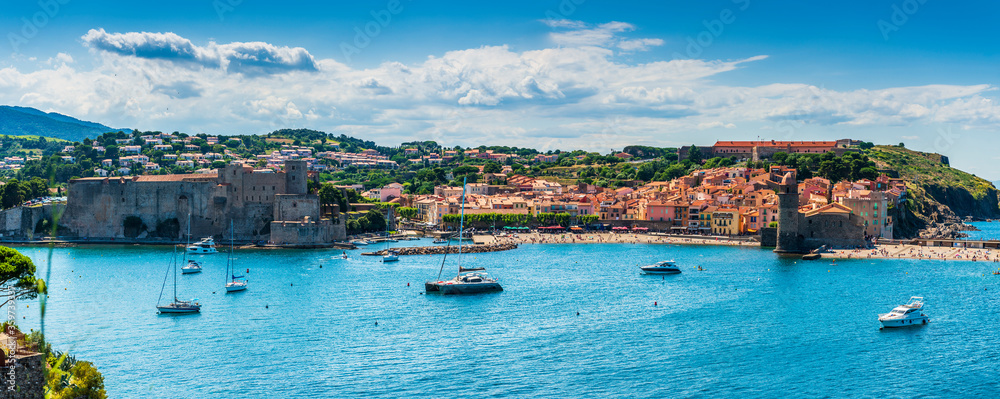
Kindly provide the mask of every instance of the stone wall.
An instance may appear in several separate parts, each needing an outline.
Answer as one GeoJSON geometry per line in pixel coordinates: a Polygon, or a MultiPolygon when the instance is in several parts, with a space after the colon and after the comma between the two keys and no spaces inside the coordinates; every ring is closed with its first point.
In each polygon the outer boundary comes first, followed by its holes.
{"type": "Polygon", "coordinates": [[[865,246],[863,220],[855,214],[820,214],[808,217],[803,217],[800,226],[800,232],[802,239],[801,245],[807,250],[812,250],[824,245],[835,247],[850,247],[865,246]]]}
{"type": "Polygon", "coordinates": [[[16,356],[16,363],[14,370],[15,391],[8,391],[7,386],[9,367],[0,367],[0,372],[2,372],[0,388],[0,399],[22,399],[26,398],[33,399],[42,399],[44,396],[45,379],[44,374],[43,355],[39,353],[22,354],[18,353],[16,356]]]}
{"type": "MultiPolygon", "coordinates": [[[[43,219],[54,220],[56,215],[60,215],[66,210],[66,204],[46,204],[39,206],[28,207],[20,206],[8,209],[0,212],[0,234],[2,234],[2,238],[25,239],[31,238],[34,234],[34,230],[39,221],[43,219]]],[[[47,231],[39,235],[50,235],[52,231],[47,231]]]]}
{"type": "MultiPolygon", "coordinates": [[[[222,242],[229,238],[231,223],[234,239],[242,241],[269,241],[274,220],[320,222],[318,195],[306,194],[306,170],[304,162],[291,162],[287,167],[292,173],[254,173],[252,168],[239,165],[229,165],[212,175],[162,175],[127,177],[73,179],[69,185],[66,211],[60,223],[68,237],[101,240],[131,239],[185,241],[189,230],[192,239],[211,236],[222,242]],[[146,228],[125,230],[124,223],[128,217],[137,217],[146,228]]],[[[294,236],[307,238],[311,242],[317,237],[337,236],[332,230],[294,236]]],[[[19,214],[0,219],[0,227],[24,222],[17,219],[19,214]]]]}

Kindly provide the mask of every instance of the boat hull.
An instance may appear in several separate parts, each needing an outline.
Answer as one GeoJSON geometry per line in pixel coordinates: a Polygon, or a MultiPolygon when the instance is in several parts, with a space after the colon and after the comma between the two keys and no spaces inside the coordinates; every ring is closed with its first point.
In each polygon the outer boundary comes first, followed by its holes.
{"type": "Polygon", "coordinates": [[[202,269],[186,269],[182,268],[182,274],[191,274],[198,273],[202,272],[202,269]]]}
{"type": "Polygon", "coordinates": [[[383,257],[383,262],[395,262],[399,260],[398,257],[383,257]]]}
{"type": "Polygon", "coordinates": [[[437,286],[440,293],[444,295],[454,295],[473,294],[493,292],[499,292],[503,290],[499,283],[491,282],[493,283],[462,283],[438,284],[437,286]]]}
{"type": "Polygon", "coordinates": [[[214,249],[190,249],[190,248],[186,250],[188,254],[213,254],[218,253],[218,251],[214,249]]]}
{"type": "Polygon", "coordinates": [[[919,317],[902,319],[881,319],[879,320],[883,328],[897,328],[915,326],[925,325],[929,322],[929,318],[926,316],[919,317]]]}
{"type": "Polygon", "coordinates": [[[160,313],[196,313],[200,312],[200,307],[162,307],[158,306],[157,308],[160,313]]]}
{"type": "Polygon", "coordinates": [[[681,274],[681,270],[677,268],[641,268],[642,272],[646,274],[655,275],[677,274],[681,274]]]}
{"type": "Polygon", "coordinates": [[[229,292],[234,292],[243,291],[247,289],[247,285],[243,284],[239,285],[231,285],[227,284],[226,287],[226,291],[229,292]]]}

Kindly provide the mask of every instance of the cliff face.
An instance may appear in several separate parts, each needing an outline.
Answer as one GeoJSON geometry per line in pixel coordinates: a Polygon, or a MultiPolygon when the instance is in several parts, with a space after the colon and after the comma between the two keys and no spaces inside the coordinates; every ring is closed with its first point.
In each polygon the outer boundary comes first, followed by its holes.
{"type": "Polygon", "coordinates": [[[877,146],[869,154],[884,171],[902,178],[906,181],[909,199],[900,206],[893,210],[894,234],[897,238],[912,238],[922,235],[953,236],[966,228],[960,223],[968,219],[989,219],[1000,218],[1000,192],[990,182],[949,166],[946,158],[938,154],[923,153],[892,146],[877,146]]]}

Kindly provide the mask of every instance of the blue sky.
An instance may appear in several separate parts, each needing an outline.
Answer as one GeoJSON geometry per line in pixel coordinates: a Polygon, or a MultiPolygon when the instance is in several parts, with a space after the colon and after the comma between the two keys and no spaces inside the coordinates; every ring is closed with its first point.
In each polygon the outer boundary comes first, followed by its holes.
{"type": "Polygon", "coordinates": [[[154,130],[220,133],[260,133],[283,127],[304,127],[353,135],[389,145],[412,139],[433,139],[448,145],[506,144],[549,149],[585,149],[604,152],[630,144],[670,146],[726,139],[831,139],[852,137],[948,154],[955,166],[997,181],[1000,173],[987,166],[999,160],[992,139],[1000,129],[998,33],[993,25],[1000,6],[994,2],[932,1],[767,2],[756,0],[631,2],[583,0],[482,2],[363,1],[325,2],[229,0],[126,4],[104,1],[46,0],[8,4],[0,20],[5,38],[0,46],[9,56],[0,61],[0,103],[36,107],[116,126],[154,130]],[[377,34],[357,37],[366,27],[377,34]]]}

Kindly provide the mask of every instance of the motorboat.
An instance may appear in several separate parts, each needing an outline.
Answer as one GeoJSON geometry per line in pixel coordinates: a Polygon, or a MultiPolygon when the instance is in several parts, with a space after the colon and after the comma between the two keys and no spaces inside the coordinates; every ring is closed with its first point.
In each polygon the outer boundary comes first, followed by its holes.
{"type": "Polygon", "coordinates": [[[370,244],[370,243],[364,240],[359,240],[354,240],[350,241],[350,243],[356,246],[366,246],[370,244]]]}
{"type": "Polygon", "coordinates": [[[199,263],[194,260],[188,260],[187,265],[181,268],[182,274],[191,274],[198,273],[202,272],[202,267],[199,263]]]}
{"type": "Polygon", "coordinates": [[[395,262],[399,260],[398,254],[394,251],[390,251],[385,255],[383,257],[383,262],[395,262]]]}
{"type": "Polygon", "coordinates": [[[425,283],[425,291],[429,293],[438,292],[445,295],[460,294],[471,294],[503,291],[502,287],[497,280],[486,273],[484,268],[461,268],[462,271],[455,278],[447,280],[429,281],[425,283]]]}
{"type": "Polygon", "coordinates": [[[924,325],[928,323],[929,319],[926,315],[922,313],[923,301],[923,297],[911,297],[908,303],[903,305],[898,306],[889,313],[883,314],[879,314],[878,318],[883,328],[888,328],[903,327],[917,325],[924,325]]]}
{"type": "Polygon", "coordinates": [[[192,254],[213,254],[218,252],[215,247],[214,241],[211,237],[207,237],[187,247],[187,253],[192,254]]]}
{"type": "Polygon", "coordinates": [[[443,238],[438,238],[433,241],[434,244],[444,244],[448,243],[448,240],[442,239],[443,238]]]}
{"type": "Polygon", "coordinates": [[[654,264],[645,266],[641,266],[640,269],[646,274],[677,274],[681,273],[681,271],[674,261],[670,260],[668,261],[664,261],[658,262],[654,264]]]}

